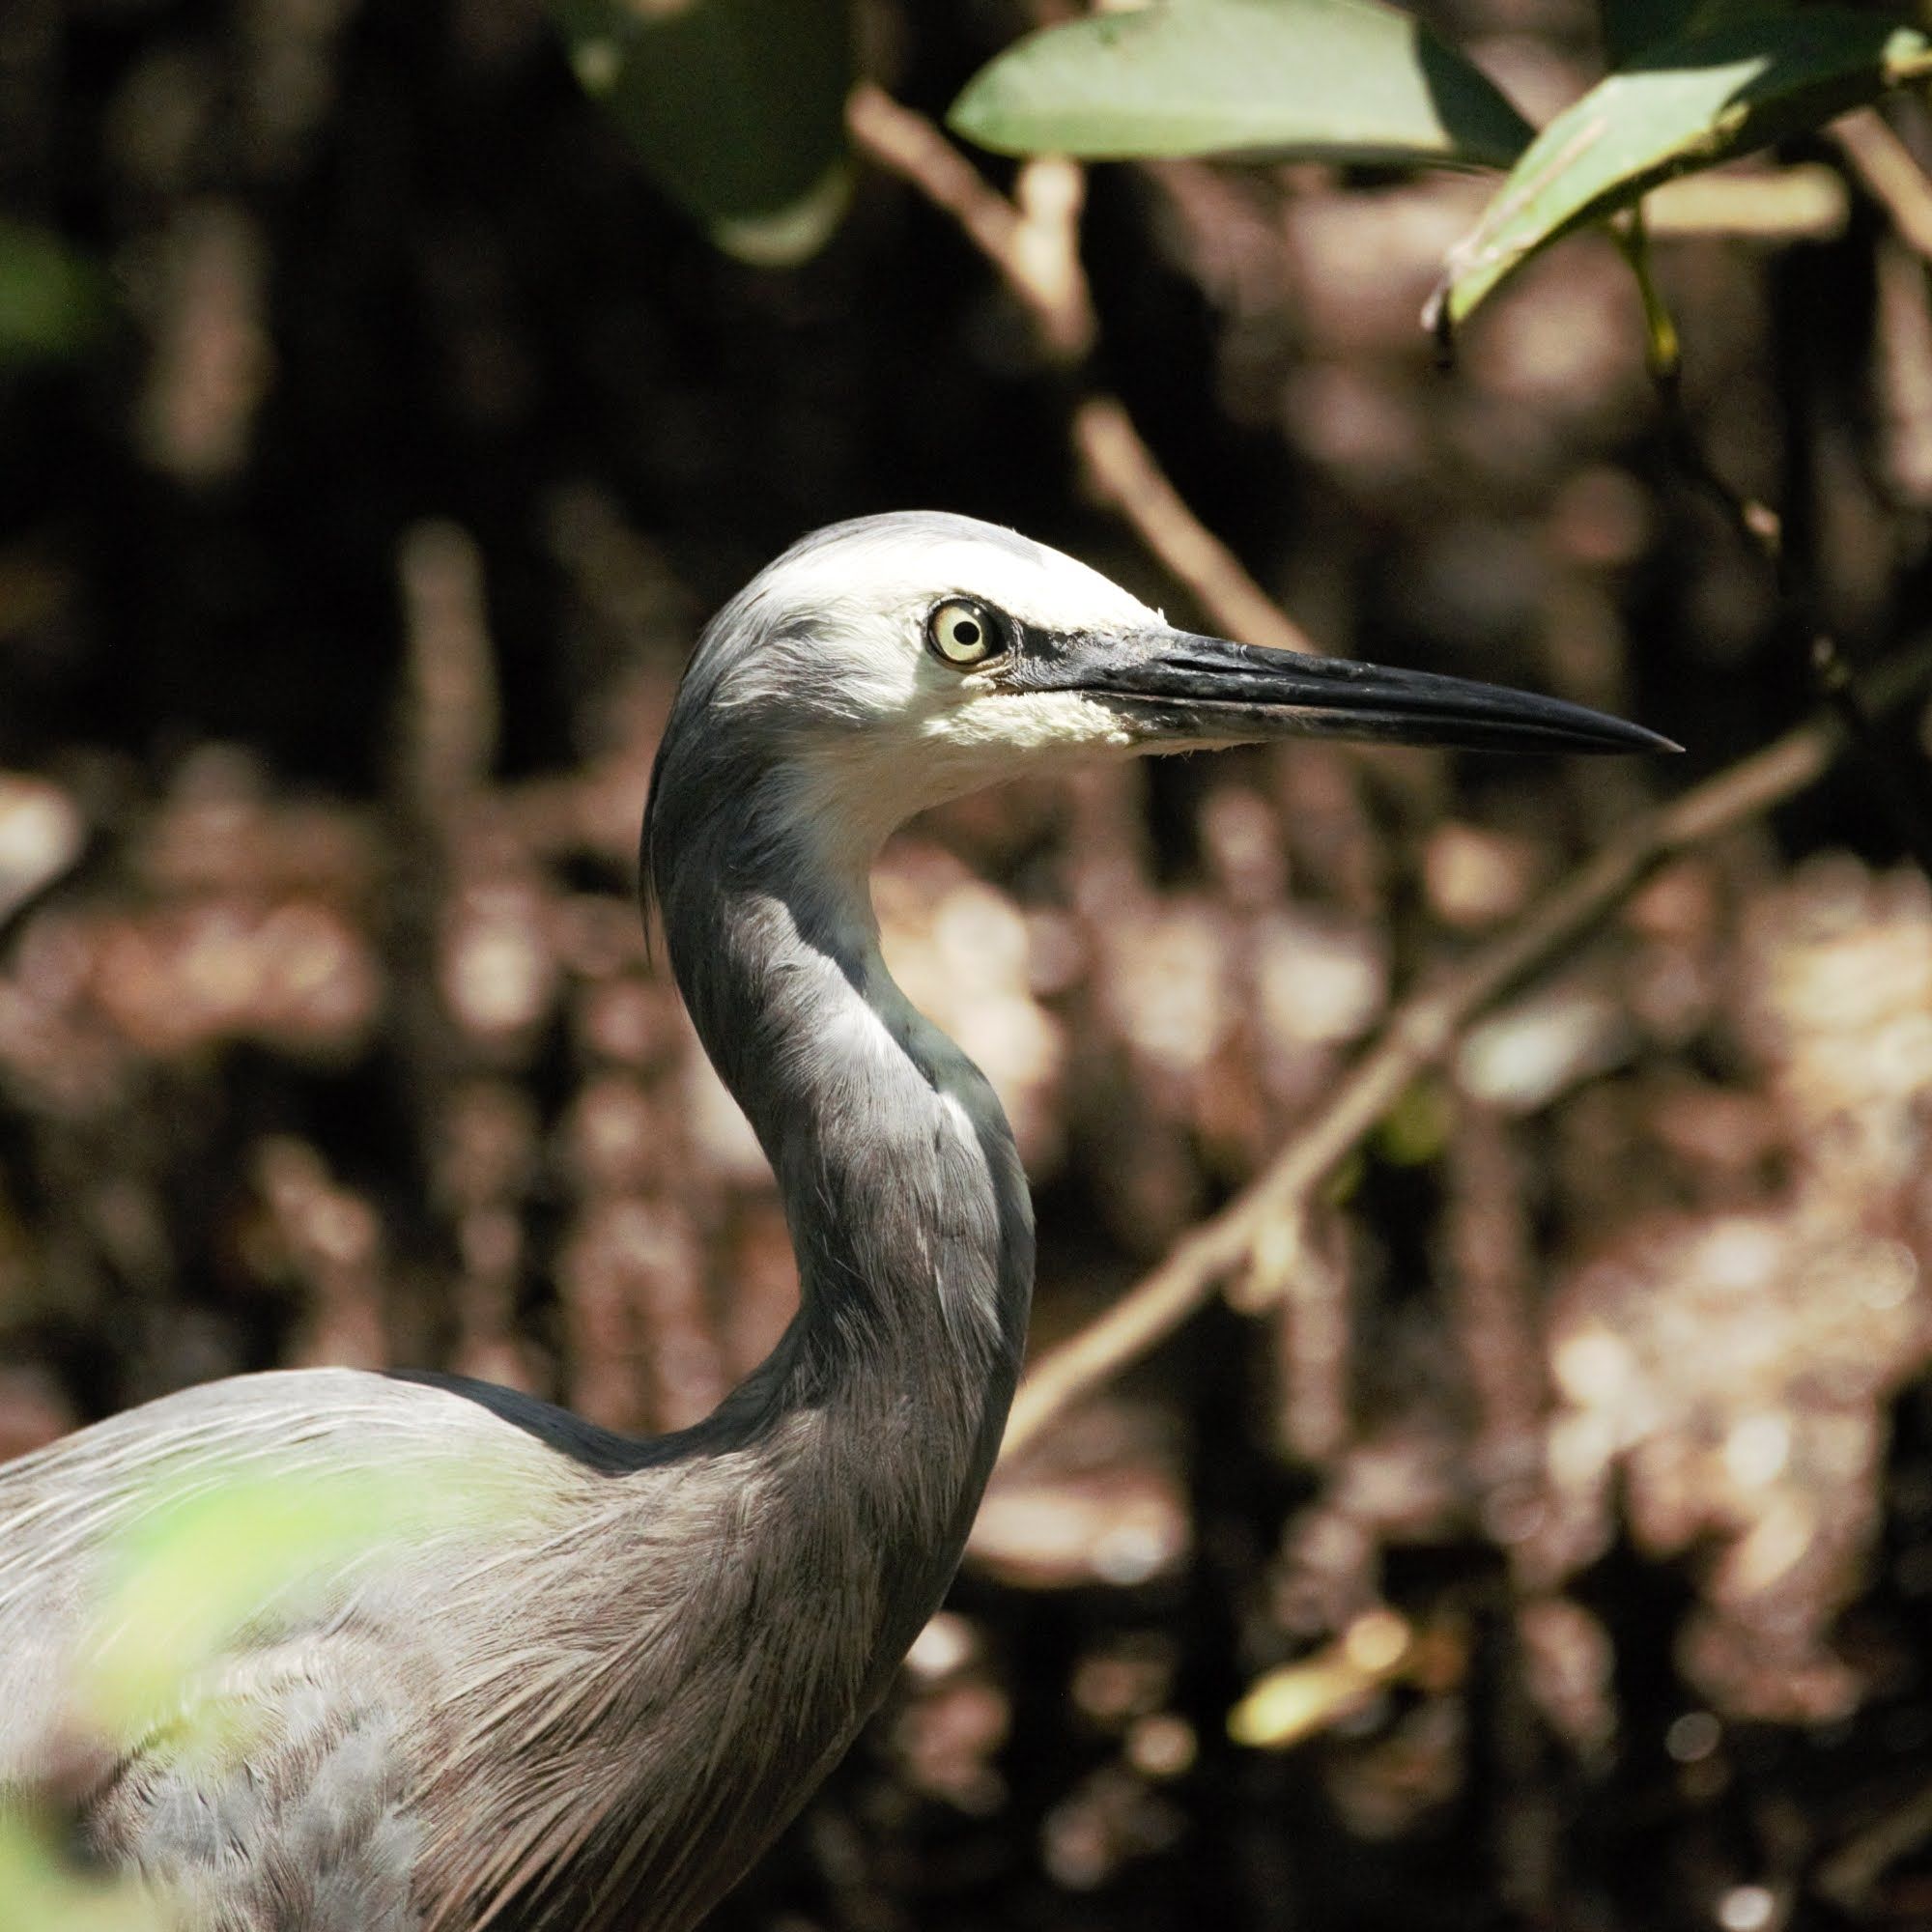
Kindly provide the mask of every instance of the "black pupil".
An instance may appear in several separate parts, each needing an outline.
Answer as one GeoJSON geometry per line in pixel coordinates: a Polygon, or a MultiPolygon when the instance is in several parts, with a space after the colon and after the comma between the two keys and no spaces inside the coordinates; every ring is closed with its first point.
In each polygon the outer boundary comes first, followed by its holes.
{"type": "Polygon", "coordinates": [[[979,623],[970,617],[961,617],[955,620],[953,633],[955,643],[965,648],[971,648],[980,640],[980,631],[979,623]]]}

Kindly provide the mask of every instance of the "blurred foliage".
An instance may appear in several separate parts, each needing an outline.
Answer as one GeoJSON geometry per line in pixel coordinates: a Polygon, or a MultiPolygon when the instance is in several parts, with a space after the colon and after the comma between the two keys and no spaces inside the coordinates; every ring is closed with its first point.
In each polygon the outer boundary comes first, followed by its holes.
{"type": "Polygon", "coordinates": [[[843,106],[854,73],[849,0],[690,0],[690,4],[652,6],[630,0],[551,0],[579,80],[614,119],[658,185],[676,203],[705,223],[719,246],[747,260],[774,265],[802,261],[824,243],[843,211],[849,188],[843,135],[843,106]]]}
{"type": "Polygon", "coordinates": [[[303,1593],[352,1572],[358,1557],[400,1533],[437,1521],[459,1498],[426,1472],[317,1471],[291,1468],[256,1476],[222,1475],[188,1486],[156,1477],[153,1495],[128,1511],[128,1525],[103,1553],[104,1572],[95,1632],[82,1647],[90,1662],[86,1681],[74,1688],[75,1710],[95,1733],[125,1747],[167,1720],[171,1751],[220,1756],[245,1749],[245,1740],[221,1732],[198,1735],[191,1709],[185,1716],[181,1690],[214,1664],[244,1626],[288,1613],[303,1593]]]}
{"type": "Polygon", "coordinates": [[[1699,0],[1600,0],[1604,47],[1610,68],[1620,69],[1646,46],[1686,31],[1706,9],[1699,0]]]}
{"type": "MultiPolygon", "coordinates": [[[[313,1600],[337,1593],[360,1557],[386,1541],[444,1520],[463,1498],[435,1471],[321,1471],[292,1467],[271,1473],[187,1477],[163,1469],[126,1507],[121,1527],[99,1552],[102,1580],[91,1630],[75,1643],[86,1665],[67,1690],[71,1751],[79,1763],[86,1748],[116,1755],[140,1746],[146,1754],[216,1764],[248,1754],[250,1736],[240,1716],[246,1703],[200,1690],[214,1683],[242,1633],[313,1613],[313,1600]]],[[[164,1901],[136,1883],[74,1868],[62,1818],[72,1795],[57,1788],[8,1794],[17,1802],[0,1812],[0,1892],[10,1932],[168,1932],[178,1922],[164,1901]]]]}
{"type": "Polygon", "coordinates": [[[51,1840],[15,1816],[0,1815],[0,1895],[7,1899],[11,1923],[24,1932],[174,1932],[174,1922],[163,1907],[133,1881],[109,1881],[79,1876],[67,1871],[51,1840]]]}
{"type": "Polygon", "coordinates": [[[106,276],[76,248],[43,229],[0,217],[0,373],[11,367],[68,358],[84,352],[99,336],[110,311],[106,276]]]}

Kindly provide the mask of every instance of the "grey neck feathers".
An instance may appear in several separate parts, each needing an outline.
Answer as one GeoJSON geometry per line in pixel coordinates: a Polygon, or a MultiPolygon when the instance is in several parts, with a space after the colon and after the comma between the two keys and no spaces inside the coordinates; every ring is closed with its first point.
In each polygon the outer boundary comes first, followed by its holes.
{"type": "Polygon", "coordinates": [[[767,791],[701,781],[665,787],[648,850],[672,966],[705,1050],[748,1115],[778,1176],[801,1272],[802,1310],[774,1356],[721,1410],[720,1425],[734,1433],[804,1437],[821,1471],[873,1520],[880,1549],[903,1565],[900,1628],[882,1634],[886,1649],[908,1642],[949,1580],[995,1455],[1023,1350],[1035,1258],[1031,1207],[1009,1127],[986,1081],[954,1044],[912,1009],[883,967],[863,864],[836,865],[767,781],[767,791]]]}
{"type": "MultiPolygon", "coordinates": [[[[641,1488],[593,1484],[579,1586],[558,1581],[556,1656],[612,1657],[619,1668],[580,1670],[547,1721],[566,1746],[612,1709],[625,1711],[643,1748],[614,1750],[586,1793],[581,1752],[553,1784],[540,1751],[517,1751],[505,1816],[518,1821],[480,1874],[451,1856],[445,1894],[453,1903],[496,1888],[502,1924],[571,1932],[682,1932],[726,1889],[838,1758],[951,1580],[998,1447],[1023,1348],[1033,1271],[1032,1211],[1009,1129],[985,1081],[957,1049],[911,1009],[883,969],[862,855],[836,863],[781,787],[788,768],[777,746],[745,742],[738,717],[720,707],[708,732],[668,732],[647,822],[645,854],[674,971],[705,1049],[749,1116],[777,1173],[802,1273],[802,1309],[772,1356],[705,1422],[677,1435],[611,1449],[611,1472],[635,1474],[641,1488]],[[549,1870],[540,1905],[520,1901],[518,1872],[549,1870]],[[637,1608],[637,1625],[611,1615],[613,1588],[637,1608]]],[[[492,1677],[479,1722],[496,1722],[492,1677]]]]}

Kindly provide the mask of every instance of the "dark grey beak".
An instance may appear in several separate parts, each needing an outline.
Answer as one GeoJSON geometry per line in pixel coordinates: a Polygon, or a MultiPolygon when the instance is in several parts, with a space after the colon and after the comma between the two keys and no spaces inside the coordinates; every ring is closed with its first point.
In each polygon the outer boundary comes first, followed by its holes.
{"type": "Polygon", "coordinates": [[[1676,752],[1682,748],[1658,733],[1573,703],[1465,679],[1250,646],[1209,637],[1165,631],[1136,638],[1027,639],[1012,679],[1019,689],[1073,690],[1117,707],[1157,736],[1180,741],[1224,743],[1315,735],[1477,750],[1593,753],[1676,752]]]}

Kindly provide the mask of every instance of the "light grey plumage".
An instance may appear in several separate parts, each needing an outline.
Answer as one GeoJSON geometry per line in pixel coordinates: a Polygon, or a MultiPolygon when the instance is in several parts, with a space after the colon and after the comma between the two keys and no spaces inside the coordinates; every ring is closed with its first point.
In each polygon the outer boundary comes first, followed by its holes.
{"type": "Polygon", "coordinates": [[[837,526],[799,543],[718,614],[694,656],[658,757],[643,854],[672,965],[705,1048],[750,1117],[778,1176],[801,1266],[802,1310],[772,1356],[699,1427],[634,1443],[519,1394],[449,1378],[320,1371],[242,1378],[165,1398],[0,1470],[0,1799],[57,1791],[97,1857],[144,1873],[194,1932],[397,1932],[499,1924],[529,1932],[685,1928],[731,1885],[842,1753],[950,1580],[994,1457],[1022,1351],[1033,1268],[1032,1212],[1009,1131],[979,1070],[908,1006],[881,965],[866,870],[891,826],[926,805],[1035,764],[1320,731],[1449,742],[1623,751],[1662,742],[1577,708],[1450,680],[1290,658],[1184,635],[1096,574],[1019,536],[954,517],[906,513],[837,526]],[[183,1694],[184,1709],[234,1717],[215,1749],[190,1747],[173,1719],[118,1742],[90,1731],[77,1706],[117,1549],[154,1511],[199,1492],[400,1473],[406,1507],[382,1509],[354,1551],[331,1543],[312,1576],[265,1604],[183,1694]]]}

